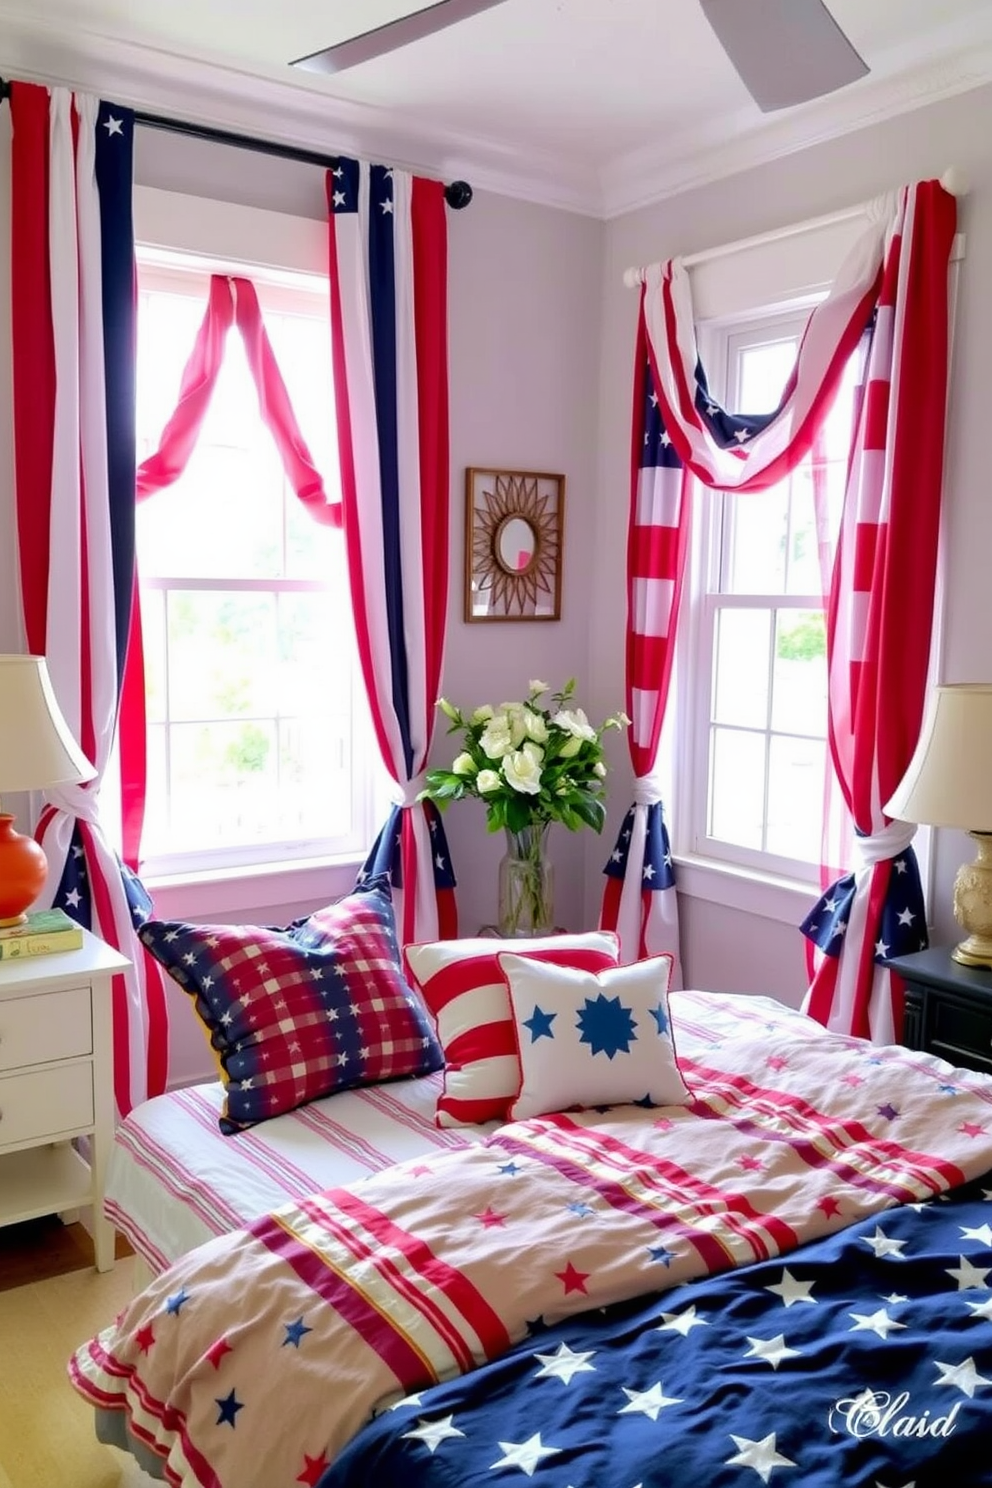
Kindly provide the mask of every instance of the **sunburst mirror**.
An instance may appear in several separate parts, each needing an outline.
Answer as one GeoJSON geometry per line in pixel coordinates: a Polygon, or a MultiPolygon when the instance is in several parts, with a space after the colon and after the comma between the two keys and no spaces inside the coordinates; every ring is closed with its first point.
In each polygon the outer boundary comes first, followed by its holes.
{"type": "Polygon", "coordinates": [[[467,621],[556,620],[560,617],[561,566],[564,492],[564,475],[471,468],[466,471],[466,524],[465,617],[467,621]]]}

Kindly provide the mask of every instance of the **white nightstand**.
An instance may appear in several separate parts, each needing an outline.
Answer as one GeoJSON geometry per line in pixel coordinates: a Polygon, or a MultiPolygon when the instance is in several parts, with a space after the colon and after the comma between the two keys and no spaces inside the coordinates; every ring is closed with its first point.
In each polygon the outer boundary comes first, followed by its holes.
{"type": "Polygon", "coordinates": [[[104,1176],[114,1129],[111,987],[113,974],[126,968],[130,962],[96,937],[86,932],[83,949],[0,962],[0,1226],[92,1205],[96,1269],[106,1271],[114,1265],[114,1231],[103,1215],[104,1176]],[[72,1144],[73,1137],[90,1137],[89,1161],[85,1162],[72,1144]]]}

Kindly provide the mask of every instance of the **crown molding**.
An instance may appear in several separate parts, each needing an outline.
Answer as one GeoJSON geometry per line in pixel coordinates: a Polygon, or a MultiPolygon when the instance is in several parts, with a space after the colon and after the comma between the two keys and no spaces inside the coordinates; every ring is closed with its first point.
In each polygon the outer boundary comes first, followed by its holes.
{"type": "Polygon", "coordinates": [[[475,188],[597,217],[601,216],[596,179],[590,179],[588,164],[538,150],[433,128],[396,111],[332,97],[319,75],[302,71],[285,78],[285,70],[245,70],[206,57],[187,57],[162,49],[77,29],[69,34],[31,16],[4,14],[1,4],[0,75],[96,93],[124,106],[262,138],[313,151],[385,159],[396,166],[444,179],[465,178],[475,188]]]}
{"type": "Polygon", "coordinates": [[[851,132],[992,82],[992,7],[982,35],[951,27],[941,32],[927,63],[892,51],[881,68],[860,83],[795,110],[755,122],[753,110],[716,118],[711,125],[687,134],[666,135],[664,147],[648,146],[623,155],[596,171],[587,160],[436,128],[392,110],[333,97],[317,75],[278,69],[248,71],[210,57],[184,57],[170,51],[78,29],[68,32],[23,13],[5,12],[1,1],[0,74],[98,93],[124,105],[327,154],[345,153],[389,160],[397,166],[449,180],[466,178],[474,188],[607,220],[851,132]]]}
{"type": "Polygon", "coordinates": [[[668,138],[663,152],[648,147],[617,158],[602,186],[599,215],[611,219],[900,115],[992,82],[992,28],[988,39],[895,75],[865,81],[755,127],[750,113],[717,119],[711,128],[668,138]]]}

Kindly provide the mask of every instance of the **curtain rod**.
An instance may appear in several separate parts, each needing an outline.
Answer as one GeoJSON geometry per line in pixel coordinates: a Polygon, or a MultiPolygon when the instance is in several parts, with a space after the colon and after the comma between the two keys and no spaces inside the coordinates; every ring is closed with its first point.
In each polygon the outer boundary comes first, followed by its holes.
{"type": "MultiPolygon", "coordinates": [[[[783,240],[790,237],[855,220],[865,214],[868,203],[862,203],[851,207],[704,250],[682,257],[683,267],[690,268],[726,256],[783,240]]],[[[959,198],[968,194],[968,186],[963,172],[955,168],[948,168],[939,179],[945,190],[959,198]]],[[[628,288],[635,288],[644,283],[645,267],[630,267],[623,272],[623,283],[628,288]]]]}
{"type": "MultiPolygon", "coordinates": [[[[134,110],[135,124],[150,128],[307,164],[327,169],[336,165],[337,157],[278,142],[183,120],[134,110]]],[[[473,200],[473,190],[468,182],[457,180],[445,185],[444,194],[448,206],[455,210],[461,210],[473,200]]],[[[9,98],[12,84],[7,80],[0,77],[0,103],[9,98]]]]}

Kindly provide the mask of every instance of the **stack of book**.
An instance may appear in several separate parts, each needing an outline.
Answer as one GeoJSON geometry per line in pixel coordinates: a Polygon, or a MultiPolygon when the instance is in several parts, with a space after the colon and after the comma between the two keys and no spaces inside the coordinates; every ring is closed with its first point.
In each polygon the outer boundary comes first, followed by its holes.
{"type": "Polygon", "coordinates": [[[24,922],[9,926],[0,926],[0,961],[17,959],[82,948],[83,943],[83,931],[80,925],[59,908],[30,912],[24,922]]]}

